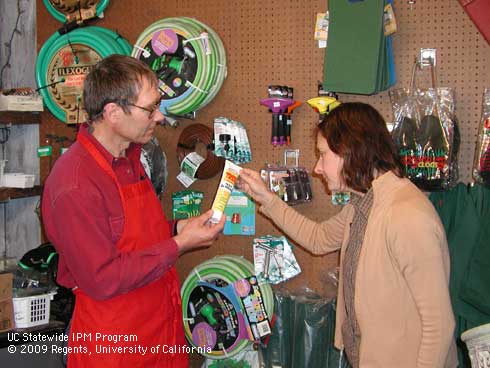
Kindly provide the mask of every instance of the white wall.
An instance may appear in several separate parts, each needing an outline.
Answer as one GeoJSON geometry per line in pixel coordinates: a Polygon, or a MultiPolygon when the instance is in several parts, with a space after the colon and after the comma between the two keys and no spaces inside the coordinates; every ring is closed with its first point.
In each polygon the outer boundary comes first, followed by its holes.
{"type": "MultiPolygon", "coordinates": [[[[1,84],[4,89],[18,87],[35,87],[36,37],[36,0],[0,0],[0,68],[7,62],[8,50],[4,43],[9,42],[14,29],[19,7],[23,12],[20,17],[17,27],[21,34],[15,33],[11,48],[10,67],[7,67],[1,77],[1,84]]],[[[39,221],[34,211],[39,200],[39,196],[0,202],[0,257],[7,255],[19,259],[26,251],[39,245],[41,240],[39,221]]],[[[14,172],[35,173],[39,179],[39,160],[36,153],[39,142],[39,125],[12,125],[9,139],[4,148],[5,157],[8,161],[5,172],[14,172]]],[[[0,146],[0,159],[3,153],[0,146]]]]}

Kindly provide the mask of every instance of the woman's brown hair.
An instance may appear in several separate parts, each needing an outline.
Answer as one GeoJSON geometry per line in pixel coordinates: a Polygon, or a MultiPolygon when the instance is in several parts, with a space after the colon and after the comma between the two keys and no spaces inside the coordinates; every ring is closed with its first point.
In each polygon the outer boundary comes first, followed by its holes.
{"type": "Polygon", "coordinates": [[[329,148],[336,154],[343,158],[344,162],[341,174],[344,182],[351,189],[366,193],[371,187],[376,173],[381,173],[392,170],[398,177],[403,177],[403,168],[396,148],[383,118],[377,110],[368,104],[355,102],[351,103],[343,103],[328,114],[318,126],[318,131],[327,141],[329,148]]]}

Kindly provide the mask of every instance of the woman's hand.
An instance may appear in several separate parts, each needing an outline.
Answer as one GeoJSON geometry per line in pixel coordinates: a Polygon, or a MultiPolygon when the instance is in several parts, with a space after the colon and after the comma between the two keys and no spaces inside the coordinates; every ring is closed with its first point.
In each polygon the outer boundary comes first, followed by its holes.
{"type": "Polygon", "coordinates": [[[263,181],[259,173],[253,170],[242,168],[240,175],[237,182],[237,187],[242,191],[246,193],[250,196],[257,202],[262,205],[269,203],[273,199],[274,195],[267,187],[263,181]]]}

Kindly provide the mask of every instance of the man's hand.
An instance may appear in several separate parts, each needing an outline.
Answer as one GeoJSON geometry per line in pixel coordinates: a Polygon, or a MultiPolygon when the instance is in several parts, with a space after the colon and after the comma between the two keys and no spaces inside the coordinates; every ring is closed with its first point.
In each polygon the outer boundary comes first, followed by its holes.
{"type": "Polygon", "coordinates": [[[178,234],[173,238],[176,242],[179,250],[179,255],[181,255],[189,250],[208,247],[214,242],[222,231],[224,226],[226,215],[225,217],[224,213],[219,223],[215,224],[209,222],[213,212],[214,211],[210,210],[200,216],[191,218],[184,220],[180,220],[177,225],[177,230],[178,234]]]}

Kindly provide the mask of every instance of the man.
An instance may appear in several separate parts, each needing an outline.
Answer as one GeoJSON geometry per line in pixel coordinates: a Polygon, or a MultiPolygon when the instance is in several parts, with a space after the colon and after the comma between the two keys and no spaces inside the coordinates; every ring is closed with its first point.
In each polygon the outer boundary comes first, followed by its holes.
{"type": "Polygon", "coordinates": [[[178,280],[174,265],[179,255],[189,250],[211,245],[223,228],[224,220],[214,226],[207,224],[212,211],[198,217],[173,223],[166,220],[158,200],[139,160],[141,145],[149,141],[157,123],[164,118],[159,110],[160,96],[155,75],[146,65],[129,56],[113,55],[98,63],[86,77],[83,96],[89,122],[81,127],[76,142],[57,162],[45,184],[42,208],[44,225],[48,237],[59,253],[58,283],[74,290],[76,302],[70,329],[68,367],[188,367],[187,357],[179,347],[185,345],[178,280]],[[174,348],[174,354],[162,354],[163,345],[174,348]]]}

